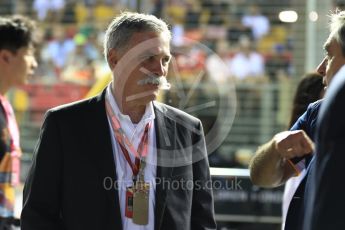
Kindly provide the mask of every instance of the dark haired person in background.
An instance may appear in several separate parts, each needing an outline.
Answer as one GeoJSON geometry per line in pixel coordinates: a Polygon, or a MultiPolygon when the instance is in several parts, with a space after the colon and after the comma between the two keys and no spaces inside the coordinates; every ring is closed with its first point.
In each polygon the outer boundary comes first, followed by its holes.
{"type": "Polygon", "coordinates": [[[298,85],[294,96],[293,105],[290,121],[288,127],[292,127],[299,117],[306,111],[309,104],[323,98],[324,92],[323,76],[316,72],[311,72],[313,73],[309,73],[305,74],[301,80],[298,85]]]}
{"type": "Polygon", "coordinates": [[[11,106],[5,95],[11,87],[18,86],[26,83],[28,76],[32,75],[37,64],[34,54],[34,50],[33,46],[34,40],[33,32],[35,27],[33,21],[21,16],[14,16],[12,17],[0,17],[0,107],[0,230],[10,229],[10,226],[13,221],[14,211],[14,203],[15,199],[14,190],[15,186],[19,183],[19,177],[20,159],[21,153],[19,141],[19,132],[15,117],[11,106]]]}

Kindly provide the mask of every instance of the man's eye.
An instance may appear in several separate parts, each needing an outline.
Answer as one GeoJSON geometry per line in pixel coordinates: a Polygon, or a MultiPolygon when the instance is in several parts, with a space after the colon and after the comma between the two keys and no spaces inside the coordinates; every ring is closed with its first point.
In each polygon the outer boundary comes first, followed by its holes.
{"type": "Polygon", "coordinates": [[[163,58],[163,63],[169,63],[170,61],[170,57],[165,57],[167,58],[163,58]]]}

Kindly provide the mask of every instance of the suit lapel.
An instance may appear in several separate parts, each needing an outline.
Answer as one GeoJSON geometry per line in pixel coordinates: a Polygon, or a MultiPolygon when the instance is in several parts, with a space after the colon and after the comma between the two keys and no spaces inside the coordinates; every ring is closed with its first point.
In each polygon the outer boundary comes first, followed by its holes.
{"type": "Polygon", "coordinates": [[[167,157],[167,154],[173,154],[175,147],[176,140],[175,136],[176,130],[176,122],[168,117],[166,114],[166,109],[158,104],[159,103],[153,102],[156,119],[155,120],[155,126],[157,146],[157,169],[156,184],[155,205],[156,203],[155,212],[155,230],[160,230],[164,214],[166,203],[167,189],[163,187],[164,183],[162,182],[165,180],[170,180],[172,173],[172,167],[165,167],[167,163],[163,160],[170,159],[174,159],[174,156],[167,157]]]}
{"type": "Polygon", "coordinates": [[[102,182],[102,186],[108,186],[112,189],[105,189],[108,198],[110,203],[108,204],[114,204],[114,206],[110,205],[112,207],[116,210],[113,210],[115,215],[110,214],[111,218],[108,220],[117,226],[121,226],[119,229],[122,229],[122,224],[119,203],[118,190],[114,188],[118,186],[110,186],[116,181],[117,177],[116,173],[115,164],[113,156],[113,151],[111,141],[111,135],[105,109],[105,95],[106,89],[98,96],[92,99],[97,101],[95,103],[95,110],[92,114],[92,119],[89,124],[92,136],[89,141],[91,141],[90,146],[94,146],[97,150],[97,157],[95,157],[95,164],[98,169],[100,173],[102,182]]]}
{"type": "MultiPolygon", "coordinates": [[[[157,146],[157,167],[155,203],[155,230],[160,230],[162,224],[166,203],[167,189],[162,187],[164,186],[163,180],[170,180],[173,167],[167,167],[165,160],[168,159],[174,159],[174,156],[167,156],[167,154],[174,154],[174,152],[176,141],[176,122],[166,115],[166,109],[157,103],[153,103],[156,118],[155,121],[155,126],[157,146]]],[[[92,136],[89,140],[93,142],[89,143],[97,149],[98,155],[95,159],[96,166],[100,173],[102,181],[103,183],[104,178],[111,178],[113,182],[117,179],[112,147],[110,135],[111,135],[105,109],[105,95],[106,89],[103,93],[90,100],[95,100],[95,110],[92,114],[92,120],[89,124],[92,136]]],[[[110,204],[114,204],[115,212],[112,219],[114,225],[122,229],[122,223],[119,202],[118,191],[113,188],[106,191],[110,204]]]]}

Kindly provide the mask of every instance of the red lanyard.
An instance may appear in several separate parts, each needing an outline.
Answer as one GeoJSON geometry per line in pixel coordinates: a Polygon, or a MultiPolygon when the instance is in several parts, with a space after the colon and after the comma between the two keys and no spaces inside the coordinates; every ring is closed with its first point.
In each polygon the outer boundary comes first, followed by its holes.
{"type": "Polygon", "coordinates": [[[141,138],[137,151],[135,150],[133,145],[127,137],[121,127],[120,123],[112,110],[110,105],[108,101],[106,99],[106,110],[108,115],[111,119],[111,125],[114,132],[117,140],[120,145],[123,154],[126,160],[130,166],[132,170],[134,178],[138,175],[140,167],[140,163],[141,159],[146,157],[147,156],[148,148],[148,133],[150,126],[150,122],[146,124],[145,128],[144,133],[141,138]],[[133,164],[129,155],[127,148],[135,155],[135,163],[133,164]]]}

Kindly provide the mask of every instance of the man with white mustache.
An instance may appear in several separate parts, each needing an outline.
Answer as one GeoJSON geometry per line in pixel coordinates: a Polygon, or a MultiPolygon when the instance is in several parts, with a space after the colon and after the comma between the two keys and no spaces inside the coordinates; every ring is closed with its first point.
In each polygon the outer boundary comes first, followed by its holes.
{"type": "Polygon", "coordinates": [[[166,24],[154,16],[135,13],[123,13],[112,21],[106,32],[104,44],[104,54],[113,75],[113,80],[103,92],[96,97],[55,108],[48,111],[34,155],[34,160],[24,190],[24,202],[22,214],[22,230],[93,230],[97,229],[106,230],[122,229],[131,230],[169,230],[216,229],[214,214],[212,189],[210,185],[210,173],[203,130],[200,120],[172,107],[155,101],[160,89],[168,89],[170,86],[166,79],[171,58],[170,45],[171,34],[166,24]]]}

